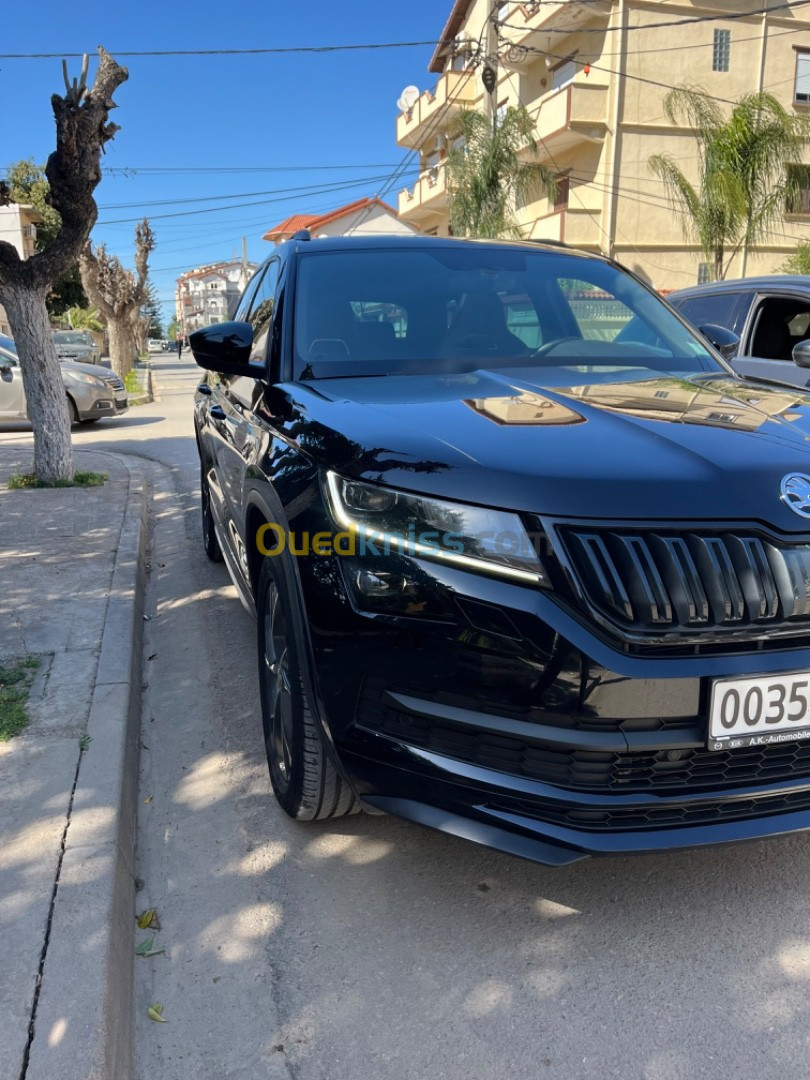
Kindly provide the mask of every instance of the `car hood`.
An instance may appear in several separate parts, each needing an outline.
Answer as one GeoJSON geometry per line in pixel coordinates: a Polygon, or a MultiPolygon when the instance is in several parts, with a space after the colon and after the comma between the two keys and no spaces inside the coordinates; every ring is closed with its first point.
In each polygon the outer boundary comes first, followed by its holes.
{"type": "Polygon", "coordinates": [[[77,372],[98,377],[108,381],[112,378],[116,377],[114,372],[104,366],[70,361],[63,361],[60,366],[63,373],[77,372]]]}
{"type": "Polygon", "coordinates": [[[547,370],[478,371],[461,375],[336,379],[285,387],[297,406],[290,432],[322,466],[426,494],[552,516],[609,519],[758,519],[784,531],[808,531],[808,522],[787,507],[780,497],[780,481],[788,472],[810,472],[810,396],[785,385],[737,379],[722,373],[687,376],[645,372],[584,373],[559,368],[547,370]]]}

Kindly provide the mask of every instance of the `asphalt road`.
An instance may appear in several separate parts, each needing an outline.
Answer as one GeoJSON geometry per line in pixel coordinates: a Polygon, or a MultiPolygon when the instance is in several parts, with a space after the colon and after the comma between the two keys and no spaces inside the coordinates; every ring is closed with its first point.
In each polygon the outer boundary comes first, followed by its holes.
{"type": "MultiPolygon", "coordinates": [[[[260,734],[253,626],[221,567],[207,563],[201,549],[197,509],[198,469],[191,423],[191,396],[197,369],[175,357],[157,360],[160,401],[76,434],[75,444],[147,457],[154,490],[154,531],[145,659],[139,847],[139,908],[156,907],[161,925],[153,944],[167,953],[137,961],[138,1080],[251,1080],[284,1076],[298,1080],[634,1080],[786,1080],[810,1075],[810,836],[664,856],[585,861],[563,871],[548,870],[389,818],[360,816],[325,826],[295,825],[276,808],[270,791],[260,734]],[[162,1003],[166,1025],[147,1019],[147,1006],[162,1003]]],[[[0,445],[28,437],[6,431],[0,445]]]]}

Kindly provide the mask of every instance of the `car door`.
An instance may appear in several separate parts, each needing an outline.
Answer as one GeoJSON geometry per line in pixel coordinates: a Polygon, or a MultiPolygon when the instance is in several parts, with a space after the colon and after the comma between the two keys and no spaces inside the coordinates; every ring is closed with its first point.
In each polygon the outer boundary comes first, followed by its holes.
{"type": "Polygon", "coordinates": [[[20,419],[26,416],[26,405],[22,382],[22,377],[18,359],[6,350],[0,348],[0,418],[9,419],[20,419]]]}
{"type": "MultiPolygon", "coordinates": [[[[208,401],[202,412],[206,422],[201,426],[200,435],[203,450],[202,457],[206,465],[212,511],[220,530],[224,531],[227,518],[226,501],[219,470],[220,444],[224,435],[224,415],[223,400],[225,392],[223,385],[224,377],[216,373],[208,373],[204,384],[208,387],[208,401]]],[[[247,318],[254,297],[264,275],[265,267],[261,266],[251,279],[243,293],[233,317],[235,321],[244,322],[247,318]]]]}
{"type": "MultiPolygon", "coordinates": [[[[221,523],[227,533],[228,540],[239,563],[239,568],[247,580],[249,573],[243,536],[242,498],[246,468],[258,446],[258,430],[252,415],[256,397],[262,390],[262,382],[246,377],[224,376],[212,394],[209,416],[216,432],[215,452],[222,503],[221,523]]],[[[253,341],[250,362],[257,365],[265,365],[270,333],[272,329],[280,262],[273,258],[268,264],[252,297],[244,319],[253,326],[253,341]]]]}
{"type": "Polygon", "coordinates": [[[734,368],[741,374],[785,382],[805,389],[810,388],[810,369],[799,367],[792,361],[792,351],[795,344],[810,337],[810,292],[780,290],[771,292],[759,291],[756,295],[744,331],[748,355],[734,360],[734,368]]]}

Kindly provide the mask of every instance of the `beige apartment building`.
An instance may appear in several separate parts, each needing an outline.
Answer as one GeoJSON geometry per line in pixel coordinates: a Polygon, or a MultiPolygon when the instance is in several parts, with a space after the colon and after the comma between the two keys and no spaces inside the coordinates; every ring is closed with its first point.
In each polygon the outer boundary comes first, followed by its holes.
{"type": "MultiPolygon", "coordinates": [[[[522,102],[536,123],[537,158],[527,145],[525,159],[543,161],[559,176],[556,200],[543,198],[517,208],[518,222],[527,238],[556,240],[608,254],[645,276],[658,289],[675,289],[706,279],[708,269],[698,246],[684,238],[681,215],[669,203],[662,182],[648,170],[652,154],[669,153],[698,181],[697,145],[689,130],[668,123],[662,101],[670,85],[696,85],[729,105],[747,93],[767,89],[790,110],[810,112],[810,6],[790,5],[784,0],[718,0],[703,5],[682,0],[543,0],[492,4],[492,0],[456,0],[428,69],[436,81],[397,117],[397,143],[420,154],[420,175],[414,186],[398,194],[400,219],[428,233],[448,233],[446,155],[457,136],[457,112],[464,107],[495,113],[522,102]],[[481,78],[486,56],[498,73],[494,93],[486,93],[481,78]]],[[[775,226],[768,242],[734,257],[728,277],[775,272],[802,239],[810,241],[810,168],[801,200],[775,226]]]]}
{"type": "MultiPolygon", "coordinates": [[[[30,258],[36,251],[37,224],[41,221],[41,215],[31,206],[13,203],[7,206],[0,207],[0,241],[8,242],[15,248],[22,259],[30,258]]],[[[0,305],[0,334],[10,335],[10,328],[5,310],[0,305]]]]}

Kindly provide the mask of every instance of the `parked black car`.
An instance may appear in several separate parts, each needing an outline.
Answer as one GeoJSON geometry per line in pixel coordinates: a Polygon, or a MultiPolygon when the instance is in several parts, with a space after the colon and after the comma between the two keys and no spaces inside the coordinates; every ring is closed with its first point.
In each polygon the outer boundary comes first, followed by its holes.
{"type": "Polygon", "coordinates": [[[311,239],[303,233],[278,249],[249,283],[234,320],[191,335],[195,360],[212,374],[200,385],[195,404],[205,549],[211,559],[224,559],[246,607],[257,616],[262,718],[272,785],[285,812],[302,820],[336,817],[362,804],[545,863],[563,864],[593,853],[635,852],[766,836],[810,827],[810,399],[789,388],[744,382],[644,284],[605,258],[540,245],[410,237],[311,239]]]}
{"type": "Polygon", "coordinates": [[[695,326],[715,324],[734,332],[739,338],[733,367],[741,374],[786,382],[803,387],[810,385],[810,278],[799,275],[772,275],[716,282],[673,292],[666,299],[695,326]]]}

